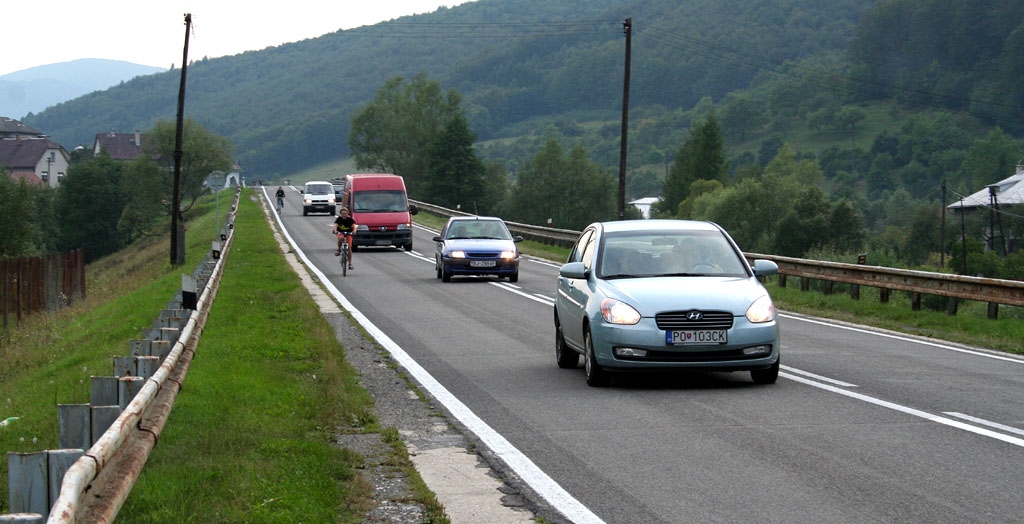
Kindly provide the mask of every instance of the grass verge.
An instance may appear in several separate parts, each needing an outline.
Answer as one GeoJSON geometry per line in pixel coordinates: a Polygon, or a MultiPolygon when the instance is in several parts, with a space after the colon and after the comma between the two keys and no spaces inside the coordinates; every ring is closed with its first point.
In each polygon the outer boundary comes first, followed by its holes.
{"type": "MultiPolygon", "coordinates": [[[[357,472],[365,457],[335,444],[338,431],[382,433],[372,412],[372,398],[361,385],[332,329],[284,259],[259,206],[245,190],[235,224],[236,233],[220,287],[181,393],[157,445],[119,516],[118,522],[145,523],[314,522],[359,523],[373,503],[372,488],[357,472]]],[[[180,288],[180,269],[169,267],[167,239],[151,239],[88,267],[89,299],[74,308],[34,318],[17,330],[5,333],[0,353],[0,420],[14,415],[20,418],[0,429],[0,445],[6,451],[38,451],[58,448],[55,403],[88,402],[88,375],[110,375],[112,355],[127,355],[129,339],[136,338],[180,288]]],[[[208,248],[216,230],[212,199],[195,210],[188,221],[186,269],[195,267],[208,248]]],[[[388,460],[408,474],[433,523],[448,520],[412,466],[399,440],[388,460]]],[[[0,470],[0,492],[7,493],[6,460],[0,470]]],[[[0,513],[8,512],[4,497],[0,513]]]]}
{"type": "Polygon", "coordinates": [[[987,303],[972,301],[960,301],[956,315],[945,313],[946,299],[939,297],[927,297],[923,300],[925,307],[918,311],[913,311],[908,293],[891,291],[888,303],[881,303],[879,288],[861,286],[859,300],[851,298],[848,285],[835,285],[832,294],[825,294],[813,286],[808,292],[799,290],[799,279],[791,279],[786,287],[779,287],[777,277],[769,277],[766,286],[777,306],[782,310],[867,325],[904,333],[1004,351],[1024,355],[1024,308],[1009,306],[999,306],[999,319],[994,320],[987,318],[987,303]]]}

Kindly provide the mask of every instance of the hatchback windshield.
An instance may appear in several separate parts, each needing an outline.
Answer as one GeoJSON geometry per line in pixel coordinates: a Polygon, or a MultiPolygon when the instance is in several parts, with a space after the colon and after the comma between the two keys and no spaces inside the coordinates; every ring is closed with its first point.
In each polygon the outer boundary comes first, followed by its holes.
{"type": "Polygon", "coordinates": [[[659,276],[701,276],[705,275],[747,277],[747,272],[740,256],[724,236],[717,232],[671,231],[608,233],[604,239],[598,271],[599,276],[604,279],[659,276]]]}

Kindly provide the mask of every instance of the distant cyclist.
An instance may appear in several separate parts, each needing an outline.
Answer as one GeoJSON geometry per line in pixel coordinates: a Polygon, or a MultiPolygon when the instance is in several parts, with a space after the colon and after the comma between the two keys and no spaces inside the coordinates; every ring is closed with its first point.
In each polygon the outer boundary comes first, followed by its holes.
{"type": "Polygon", "coordinates": [[[342,248],[343,239],[346,240],[349,246],[348,255],[349,264],[348,269],[353,269],[352,261],[353,245],[353,241],[352,237],[356,230],[357,225],[351,216],[347,207],[343,207],[339,209],[339,214],[334,223],[334,233],[337,237],[337,247],[336,256],[340,256],[342,248]]]}
{"type": "Polygon", "coordinates": [[[276,192],[276,196],[279,210],[283,210],[285,193],[281,186],[279,186],[276,192]]]}

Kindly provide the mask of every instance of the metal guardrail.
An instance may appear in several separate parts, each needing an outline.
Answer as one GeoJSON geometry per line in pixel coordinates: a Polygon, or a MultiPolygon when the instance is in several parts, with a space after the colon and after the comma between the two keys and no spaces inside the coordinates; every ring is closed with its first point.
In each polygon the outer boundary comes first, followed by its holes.
{"type": "MultiPolygon", "coordinates": [[[[826,292],[831,292],[831,283],[838,282],[859,286],[864,285],[882,289],[880,301],[888,301],[888,290],[912,292],[912,309],[920,309],[920,295],[934,295],[967,300],[981,301],[989,303],[988,316],[993,319],[998,317],[998,305],[1024,306],[1024,282],[1017,281],[967,276],[854,264],[800,259],[780,256],[748,253],[746,257],[771,260],[779,265],[780,285],[785,286],[785,276],[801,277],[801,289],[808,289],[808,278],[827,281],[826,292]]],[[[951,301],[947,312],[953,315],[956,311],[956,301],[951,301]]],[[[851,294],[858,298],[858,287],[851,287],[851,294]]]]}
{"type": "MultiPolygon", "coordinates": [[[[522,236],[528,240],[535,241],[545,244],[568,248],[572,246],[578,238],[581,232],[572,230],[562,229],[518,223],[506,221],[506,225],[513,234],[522,236]]],[[[472,214],[450,209],[423,202],[410,200],[414,204],[421,210],[445,218],[456,216],[475,216],[472,214]]]]}
{"type": "MultiPolygon", "coordinates": [[[[48,456],[58,452],[74,452],[79,458],[62,470],[40,471],[49,478],[43,483],[32,474],[26,487],[31,493],[17,498],[21,507],[11,507],[20,513],[0,516],[0,522],[45,522],[55,524],[109,523],[115,519],[163,428],[183,381],[218,286],[224,263],[221,253],[231,243],[234,217],[240,194],[236,189],[234,204],[220,236],[193,275],[183,275],[182,296],[175,301],[171,313],[188,313],[187,318],[161,318],[154,321],[154,328],[143,330],[146,340],[131,340],[132,352],[150,342],[154,346],[160,343],[166,350],[161,357],[134,357],[137,361],[148,361],[146,376],[122,376],[118,374],[118,365],[134,359],[127,357],[114,359],[115,377],[93,377],[93,383],[125,382],[129,387],[115,386],[114,397],[122,397],[121,388],[126,390],[122,404],[110,406],[85,406],[85,413],[92,412],[90,408],[115,408],[116,417],[88,449],[53,450],[41,453],[48,456]],[[200,296],[196,296],[196,283],[206,282],[200,296]],[[40,493],[32,485],[52,484],[40,493]],[[24,513],[25,508],[37,508],[41,504],[46,507],[24,513]],[[154,362],[145,359],[155,359],[160,367],[153,369],[154,362]],[[174,324],[164,328],[164,320],[174,324]]],[[[11,496],[13,502],[16,490],[12,483],[11,496]]],[[[61,443],[65,439],[62,426],[61,443]]],[[[64,455],[57,453],[63,462],[64,455]]]]}
{"type": "MultiPolygon", "coordinates": [[[[764,259],[774,261],[779,267],[780,286],[786,286],[786,277],[791,276],[801,278],[801,289],[807,290],[811,279],[826,281],[825,292],[831,294],[832,284],[837,282],[851,285],[850,295],[859,299],[859,286],[863,285],[881,289],[880,301],[887,302],[891,290],[912,292],[912,309],[920,309],[922,295],[934,295],[958,299],[988,302],[988,318],[998,318],[998,305],[1024,306],[1024,282],[980,277],[976,277],[854,264],[811,260],[763,254],[745,253],[748,259],[764,259]]],[[[582,232],[506,222],[511,232],[542,243],[570,247],[582,232]]],[[[415,202],[420,209],[442,217],[472,215],[422,202],[415,202]]],[[[952,299],[946,311],[951,314],[956,314],[957,303],[952,299]]]]}

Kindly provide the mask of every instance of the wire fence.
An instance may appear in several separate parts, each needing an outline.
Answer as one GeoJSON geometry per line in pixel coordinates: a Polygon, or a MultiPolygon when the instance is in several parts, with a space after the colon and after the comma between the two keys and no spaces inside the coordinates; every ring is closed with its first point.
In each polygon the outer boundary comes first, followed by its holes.
{"type": "Polygon", "coordinates": [[[12,325],[19,325],[24,317],[42,311],[54,311],[86,298],[85,261],[85,249],[77,250],[38,257],[30,257],[11,259],[0,259],[0,311],[2,311],[2,327],[5,331],[12,325]]]}

